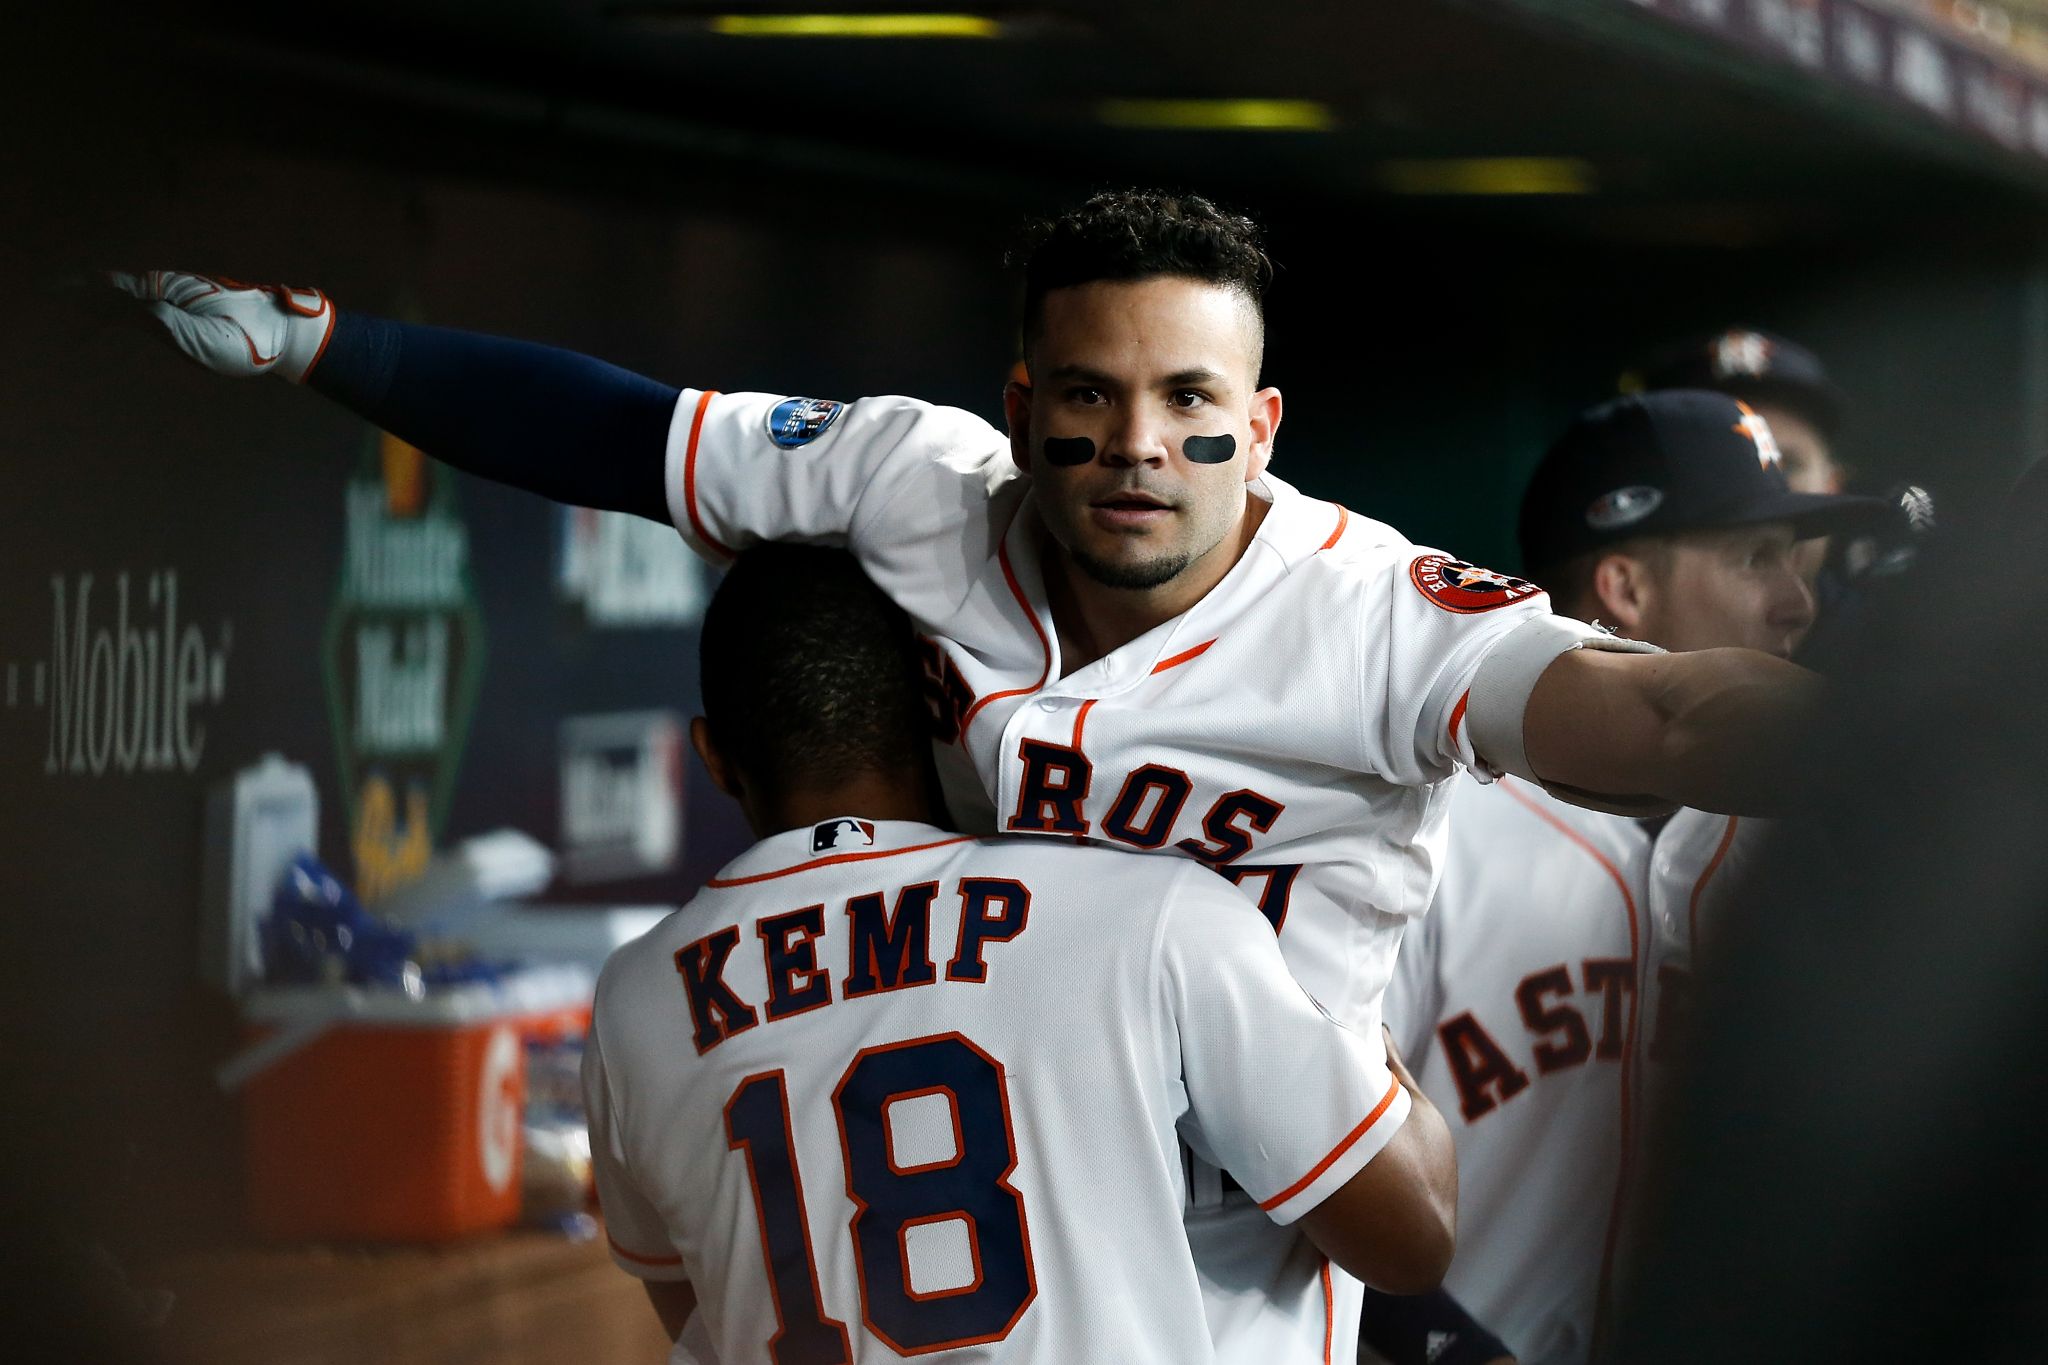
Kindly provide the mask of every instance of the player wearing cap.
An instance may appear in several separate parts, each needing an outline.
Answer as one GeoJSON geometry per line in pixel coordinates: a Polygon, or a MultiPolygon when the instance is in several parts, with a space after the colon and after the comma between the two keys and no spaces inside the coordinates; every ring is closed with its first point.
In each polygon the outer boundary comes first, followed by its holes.
{"type": "MultiPolygon", "coordinates": [[[[1524,1361],[1554,1365],[1587,1360],[1618,1232],[1618,1201],[1639,1109],[1632,1091],[1637,1004],[1653,937],[1648,879],[1653,831],[1643,821],[1577,808],[1511,776],[1491,785],[1455,783],[1449,857],[1431,914],[1406,937],[1386,1003],[1390,1025],[1423,1084],[1450,1120],[1460,1156],[1461,1251],[1445,1287],[1524,1361]]],[[[1881,506],[1878,501],[1790,491],[1768,426],[1743,405],[1722,395],[1674,390],[1614,401],[1583,414],[1548,452],[1525,490],[1518,529],[1525,564],[1562,609],[1676,650],[1738,646],[1788,656],[1813,619],[1813,603],[1791,557],[1798,539],[1859,525],[1881,506]]],[[[1382,1310],[1397,1322],[1423,1311],[1424,1302],[1382,1310]]]]}
{"type": "Polygon", "coordinates": [[[720,1359],[821,1363],[936,1357],[1048,1362],[1257,1360],[1327,1362],[1336,1344],[1323,1295],[1299,1305],[1293,1337],[1211,1344],[1181,1217],[1186,1185],[1179,1140],[1225,1167],[1276,1224],[1297,1224],[1336,1264],[1396,1291],[1432,1286],[1451,1257],[1451,1193],[1432,1176],[1449,1144],[1440,1119],[1390,1072],[1382,1038],[1338,1026],[1291,980],[1269,927],[1235,890],[1198,864],[1040,840],[960,836],[934,826],[924,718],[908,624],[842,551],[766,545],[743,553],[720,585],[704,622],[703,701],[691,738],[717,783],[740,803],[761,841],[718,873],[686,907],[610,959],[600,981],[584,1070],[597,1179],[617,1264],[644,1280],[672,1335],[697,1308],[720,1359]]]}
{"type": "MultiPolygon", "coordinates": [[[[550,348],[339,313],[317,293],[240,289],[192,275],[123,276],[188,355],[221,372],[299,378],[450,464],[569,501],[671,520],[700,552],[719,561],[764,538],[844,544],[917,625],[943,730],[937,758],[953,816],[969,829],[1084,838],[1196,858],[1238,884],[1265,912],[1299,981],[1342,1021],[1373,1027],[1404,924],[1428,906],[1441,860],[1447,779],[1460,767],[1516,774],[1578,799],[1633,808],[1753,809],[1781,789],[1773,768],[1818,694],[1809,674],[1753,650],[1665,656],[1551,613],[1536,586],[1410,543],[1392,528],[1298,492],[1270,471],[1282,395],[1259,384],[1268,263],[1252,225],[1197,198],[1136,192],[1102,195],[1040,228],[1024,263],[1027,378],[1006,389],[1007,436],[970,414],[898,397],[840,401],[671,387],[550,348]]],[[[1258,1313],[1278,1278],[1300,1274],[1239,1193],[1207,1177],[1193,1191],[1199,1209],[1220,1211],[1212,1312],[1258,1313]]]]}
{"type": "MultiPolygon", "coordinates": [[[[1836,453],[1847,410],[1846,398],[1813,352],[1789,339],[1753,329],[1733,328],[1668,349],[1645,366],[1622,376],[1623,390],[1698,389],[1726,393],[1749,404],[1770,426],[1778,445],[1788,486],[1795,492],[1838,493],[1848,485],[1849,472],[1836,453]]],[[[1827,672],[1828,642],[1817,637],[1854,632],[1852,623],[1866,611],[1865,597],[1874,584],[1899,575],[1914,564],[1922,540],[1935,524],[1934,501],[1925,489],[1902,482],[1888,491],[1893,513],[1873,520],[1864,534],[1850,538],[1813,537],[1796,548],[1795,559],[1816,596],[1820,627],[1800,659],[1827,672]]]]}
{"type": "Polygon", "coordinates": [[[1743,401],[1769,424],[1780,453],[1780,466],[1790,490],[1800,493],[1840,493],[1846,485],[1846,474],[1834,451],[1846,410],[1846,399],[1814,352],[1788,339],[1755,329],[1733,327],[1709,337],[1698,338],[1670,348],[1622,379],[1625,391],[1685,389],[1721,392],[1743,401]]]}

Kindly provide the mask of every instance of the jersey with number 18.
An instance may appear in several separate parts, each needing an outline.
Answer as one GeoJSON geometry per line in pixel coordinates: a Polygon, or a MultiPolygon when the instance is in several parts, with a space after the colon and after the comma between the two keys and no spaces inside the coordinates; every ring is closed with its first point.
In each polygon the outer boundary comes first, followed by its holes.
{"type": "MultiPolygon", "coordinates": [[[[970,839],[924,825],[845,818],[769,837],[726,867],[688,906],[610,960],[599,987],[585,1077],[599,1190],[617,1263],[642,1278],[690,1280],[720,1360],[816,1365],[930,1355],[936,1360],[1199,1362],[1217,1359],[1182,1218],[1188,1190],[1181,1145],[1228,1171],[1277,1224],[1299,1219],[1370,1161],[1407,1117],[1410,1099],[1389,1074],[1382,1039],[1335,1024],[1289,976],[1268,923],[1228,882],[1190,861],[1014,838],[970,839]]],[[[1261,1342],[1236,1341],[1231,1359],[1322,1361],[1332,1346],[1328,1301],[1319,1295],[1261,1317],[1261,1342]]]]}

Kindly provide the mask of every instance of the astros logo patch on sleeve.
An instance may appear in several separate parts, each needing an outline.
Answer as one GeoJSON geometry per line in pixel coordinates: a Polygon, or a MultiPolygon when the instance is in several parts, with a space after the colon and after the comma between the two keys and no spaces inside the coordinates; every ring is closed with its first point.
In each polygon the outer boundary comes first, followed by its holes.
{"type": "Polygon", "coordinates": [[[1421,593],[1440,608],[1462,615],[1483,612],[1524,600],[1541,592],[1541,588],[1527,580],[1499,573],[1439,554],[1419,556],[1411,565],[1410,578],[1421,593]]]}
{"type": "Polygon", "coordinates": [[[776,404],[766,418],[767,433],[776,446],[784,448],[797,448],[809,443],[823,433],[838,417],[845,405],[835,400],[790,397],[776,404]]]}

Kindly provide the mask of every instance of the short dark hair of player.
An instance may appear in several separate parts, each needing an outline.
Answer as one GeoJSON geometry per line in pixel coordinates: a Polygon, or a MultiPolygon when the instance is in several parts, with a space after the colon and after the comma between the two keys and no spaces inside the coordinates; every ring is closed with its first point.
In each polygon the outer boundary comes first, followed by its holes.
{"type": "Polygon", "coordinates": [[[1275,271],[1262,245],[1261,229],[1251,218],[1224,210],[1204,196],[1132,189],[1100,193],[1069,211],[1028,225],[1009,263],[1022,269],[1024,284],[1022,323],[1027,352],[1038,335],[1045,296],[1053,290],[1100,281],[1133,281],[1162,276],[1182,277],[1231,289],[1249,301],[1263,333],[1263,301],[1275,271]]]}
{"type": "Polygon", "coordinates": [[[908,618],[872,583],[848,551],[767,542],[743,552],[721,581],[705,615],[701,639],[701,684],[706,724],[720,753],[753,785],[775,800],[800,791],[830,787],[865,773],[920,771],[929,758],[930,727],[908,618]]]}
{"type": "Polygon", "coordinates": [[[1525,564],[1522,573],[1551,596],[1553,610],[1561,614],[1589,620],[1601,613],[1602,607],[1595,583],[1596,570],[1603,559],[1616,554],[1627,555],[1647,561],[1659,575],[1669,571],[1674,541],[1672,535],[1632,537],[1548,564],[1525,564]]]}

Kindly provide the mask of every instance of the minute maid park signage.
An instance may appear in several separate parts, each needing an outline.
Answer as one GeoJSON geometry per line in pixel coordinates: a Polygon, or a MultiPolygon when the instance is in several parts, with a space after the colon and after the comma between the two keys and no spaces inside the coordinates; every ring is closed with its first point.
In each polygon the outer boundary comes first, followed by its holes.
{"type": "Polygon", "coordinates": [[[358,893],[371,901],[421,875],[438,841],[458,771],[483,667],[485,634],[468,568],[468,533],[456,510],[452,475],[398,439],[379,433],[347,487],[345,554],[322,656],[358,893]]]}

